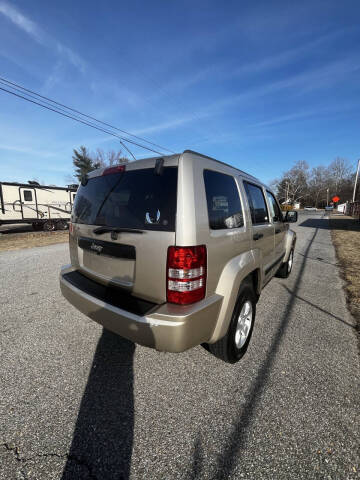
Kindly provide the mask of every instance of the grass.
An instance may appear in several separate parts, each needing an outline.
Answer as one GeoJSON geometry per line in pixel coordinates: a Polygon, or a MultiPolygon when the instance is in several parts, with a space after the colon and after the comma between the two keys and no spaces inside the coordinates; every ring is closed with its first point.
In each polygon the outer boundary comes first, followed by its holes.
{"type": "Polygon", "coordinates": [[[349,308],[351,312],[356,319],[358,332],[360,333],[360,221],[351,217],[331,215],[330,224],[332,240],[335,247],[336,253],[341,269],[343,277],[346,283],[345,289],[349,308]]]}
{"type": "Polygon", "coordinates": [[[13,233],[4,235],[0,235],[0,251],[13,250],[43,246],[59,243],[68,242],[68,231],[54,231],[56,232],[13,233]]]}

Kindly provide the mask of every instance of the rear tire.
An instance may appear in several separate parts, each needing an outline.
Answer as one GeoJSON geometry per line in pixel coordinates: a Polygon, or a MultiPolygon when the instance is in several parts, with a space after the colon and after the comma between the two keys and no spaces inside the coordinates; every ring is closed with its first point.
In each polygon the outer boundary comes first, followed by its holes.
{"type": "Polygon", "coordinates": [[[67,230],[69,228],[68,224],[65,220],[61,220],[56,223],[56,229],[59,230],[67,230]]]}
{"type": "Polygon", "coordinates": [[[55,222],[48,220],[43,225],[44,230],[47,231],[54,231],[56,230],[56,226],[55,222]]]}
{"type": "Polygon", "coordinates": [[[228,363],[235,363],[243,357],[247,350],[252,334],[256,312],[256,297],[252,285],[248,282],[241,285],[228,330],[225,336],[213,344],[208,345],[209,351],[215,356],[228,363]]]}
{"type": "Polygon", "coordinates": [[[32,227],[34,231],[39,231],[43,230],[43,223],[39,223],[41,222],[37,223],[32,223],[32,227]]]}
{"type": "Polygon", "coordinates": [[[289,256],[288,261],[282,264],[278,271],[277,270],[276,276],[280,278],[288,278],[292,270],[294,258],[294,249],[291,249],[289,256]]]}

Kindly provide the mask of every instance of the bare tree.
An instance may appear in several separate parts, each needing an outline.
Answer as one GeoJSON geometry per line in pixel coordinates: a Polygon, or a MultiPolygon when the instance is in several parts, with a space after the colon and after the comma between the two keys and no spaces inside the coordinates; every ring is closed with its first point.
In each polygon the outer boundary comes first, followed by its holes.
{"type": "Polygon", "coordinates": [[[129,159],[123,154],[122,150],[117,151],[111,150],[105,153],[103,149],[98,148],[96,151],[95,158],[97,163],[99,163],[102,167],[128,163],[129,159]]]}
{"type": "Polygon", "coordinates": [[[330,185],[329,169],[324,166],[319,166],[313,168],[310,173],[310,176],[308,184],[309,190],[309,202],[317,207],[319,202],[319,196],[325,192],[330,185]]]}
{"type": "Polygon", "coordinates": [[[331,163],[328,168],[329,170],[329,175],[332,181],[332,185],[334,189],[335,194],[339,189],[340,184],[349,179],[352,173],[352,167],[349,162],[349,161],[345,159],[340,157],[336,157],[331,163]]]}
{"type": "Polygon", "coordinates": [[[338,195],[342,201],[351,200],[351,194],[354,177],[353,166],[345,158],[337,157],[327,166],[319,166],[315,167],[310,170],[308,164],[303,161],[296,162],[290,170],[283,173],[281,178],[273,181],[272,186],[277,192],[279,199],[282,203],[292,203],[299,202],[317,206],[326,204],[326,190],[329,189],[329,200],[335,195],[338,195]]]}
{"type": "Polygon", "coordinates": [[[309,165],[304,161],[298,161],[291,169],[284,173],[281,179],[275,181],[275,185],[278,193],[279,198],[282,203],[293,204],[308,195],[309,165]]]}
{"type": "Polygon", "coordinates": [[[129,159],[124,155],[122,150],[117,151],[111,150],[106,152],[102,149],[98,148],[95,153],[90,152],[85,146],[81,146],[78,150],[74,149],[73,162],[75,170],[74,175],[65,175],[65,181],[69,184],[73,184],[82,179],[82,176],[97,168],[128,163],[129,159]]]}

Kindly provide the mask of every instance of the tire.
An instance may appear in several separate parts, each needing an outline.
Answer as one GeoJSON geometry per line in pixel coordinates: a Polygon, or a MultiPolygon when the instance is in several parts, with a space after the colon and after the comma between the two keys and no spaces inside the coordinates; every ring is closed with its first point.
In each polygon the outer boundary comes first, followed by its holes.
{"type": "Polygon", "coordinates": [[[228,330],[225,336],[213,344],[208,345],[209,351],[215,356],[228,363],[235,363],[241,359],[246,352],[252,335],[256,312],[256,297],[252,285],[247,282],[241,285],[228,330]],[[244,328],[243,333],[246,331],[246,336],[240,334],[241,330],[238,328],[240,319],[240,314],[243,320],[242,323],[244,328]],[[246,315],[246,310],[251,307],[249,312],[246,315]]]}
{"type": "Polygon", "coordinates": [[[67,230],[69,228],[68,224],[65,220],[61,220],[56,223],[56,229],[59,230],[67,230]]]}
{"type": "Polygon", "coordinates": [[[278,271],[277,270],[276,276],[280,278],[288,278],[292,270],[294,258],[294,249],[291,249],[289,256],[288,261],[282,264],[278,271]]]}
{"type": "Polygon", "coordinates": [[[43,223],[37,222],[39,223],[32,223],[32,227],[34,231],[39,231],[43,230],[43,223]]]}
{"type": "Polygon", "coordinates": [[[56,230],[56,226],[55,222],[48,220],[43,225],[44,230],[47,231],[54,231],[56,230]]]}

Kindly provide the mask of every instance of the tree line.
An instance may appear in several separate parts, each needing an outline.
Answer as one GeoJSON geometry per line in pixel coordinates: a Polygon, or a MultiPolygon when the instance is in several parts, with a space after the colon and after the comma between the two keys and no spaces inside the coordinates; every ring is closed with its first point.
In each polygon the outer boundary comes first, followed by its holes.
{"type": "Polygon", "coordinates": [[[299,202],[302,206],[307,205],[323,208],[332,197],[337,196],[340,198],[340,203],[352,200],[353,189],[355,178],[355,173],[353,165],[346,159],[337,156],[328,166],[319,166],[310,168],[306,161],[298,161],[287,171],[282,174],[280,178],[276,179],[271,182],[271,186],[277,193],[278,198],[281,203],[285,203],[293,205],[299,202]]]}

